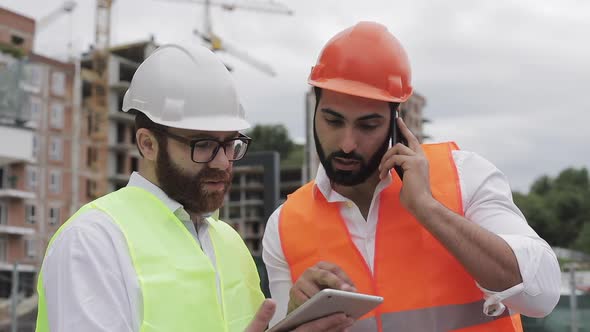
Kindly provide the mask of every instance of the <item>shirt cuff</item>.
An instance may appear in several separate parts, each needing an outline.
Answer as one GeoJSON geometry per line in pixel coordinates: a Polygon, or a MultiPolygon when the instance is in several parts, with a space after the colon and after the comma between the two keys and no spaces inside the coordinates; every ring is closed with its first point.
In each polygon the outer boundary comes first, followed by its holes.
{"type": "Polygon", "coordinates": [[[484,293],[484,314],[495,317],[501,315],[506,308],[503,301],[511,297],[525,292],[529,295],[534,296],[540,294],[540,288],[536,281],[535,276],[538,270],[543,251],[538,247],[547,244],[543,241],[541,244],[538,238],[532,238],[527,236],[510,234],[497,234],[510,246],[516,257],[523,282],[501,292],[496,292],[485,289],[478,284],[477,285],[484,293]]]}
{"type": "Polygon", "coordinates": [[[524,289],[524,285],[525,284],[521,283],[501,292],[496,292],[485,289],[478,284],[477,285],[484,293],[484,298],[485,300],[483,308],[483,313],[488,316],[495,317],[501,315],[505,311],[506,307],[502,302],[506,299],[513,296],[521,293],[524,289]]]}

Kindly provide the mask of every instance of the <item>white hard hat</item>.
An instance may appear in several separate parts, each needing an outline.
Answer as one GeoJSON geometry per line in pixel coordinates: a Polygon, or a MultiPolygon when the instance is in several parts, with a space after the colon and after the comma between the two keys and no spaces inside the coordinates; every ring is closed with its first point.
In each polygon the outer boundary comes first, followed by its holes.
{"type": "Polygon", "coordinates": [[[246,121],[244,111],[239,101],[233,79],[225,66],[211,50],[199,45],[189,49],[175,45],[164,45],[155,50],[139,67],[134,75],[129,88],[125,94],[123,102],[123,111],[136,110],[146,114],[153,122],[166,126],[185,129],[209,131],[238,131],[250,128],[250,124],[246,121]]]}

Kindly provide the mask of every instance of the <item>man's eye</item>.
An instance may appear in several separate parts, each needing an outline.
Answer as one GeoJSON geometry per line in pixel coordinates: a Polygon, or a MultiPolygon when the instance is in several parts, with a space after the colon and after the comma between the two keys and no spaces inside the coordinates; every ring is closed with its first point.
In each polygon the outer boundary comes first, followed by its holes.
{"type": "Polygon", "coordinates": [[[378,126],[379,125],[374,125],[364,124],[359,126],[363,130],[375,130],[378,126]]]}
{"type": "Polygon", "coordinates": [[[211,148],[212,147],[214,143],[211,141],[199,141],[201,142],[197,142],[195,145],[196,148],[203,149],[211,148]]]}
{"type": "Polygon", "coordinates": [[[331,125],[336,126],[343,124],[341,120],[327,119],[326,118],[326,122],[331,125]]]}

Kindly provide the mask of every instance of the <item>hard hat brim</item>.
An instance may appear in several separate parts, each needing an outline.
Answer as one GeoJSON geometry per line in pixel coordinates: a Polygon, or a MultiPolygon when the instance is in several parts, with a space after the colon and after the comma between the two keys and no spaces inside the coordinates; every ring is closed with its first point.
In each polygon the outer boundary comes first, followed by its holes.
{"type": "Polygon", "coordinates": [[[316,80],[311,79],[307,80],[309,84],[316,87],[329,90],[336,92],[375,100],[379,100],[387,102],[396,102],[400,103],[406,101],[411,95],[411,91],[401,98],[395,97],[386,91],[374,87],[357,81],[353,81],[339,78],[335,78],[316,80]]]}

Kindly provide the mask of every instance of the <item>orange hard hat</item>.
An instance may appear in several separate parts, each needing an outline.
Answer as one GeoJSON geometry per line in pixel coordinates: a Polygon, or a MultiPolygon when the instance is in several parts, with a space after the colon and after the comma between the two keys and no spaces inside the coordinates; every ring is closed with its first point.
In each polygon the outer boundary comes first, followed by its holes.
{"type": "Polygon", "coordinates": [[[312,69],[308,82],[315,87],[351,95],[390,102],[405,102],[412,93],[410,64],[407,56],[400,42],[383,25],[373,22],[361,22],[336,35],[326,44],[321,53],[316,64],[312,69]]]}

